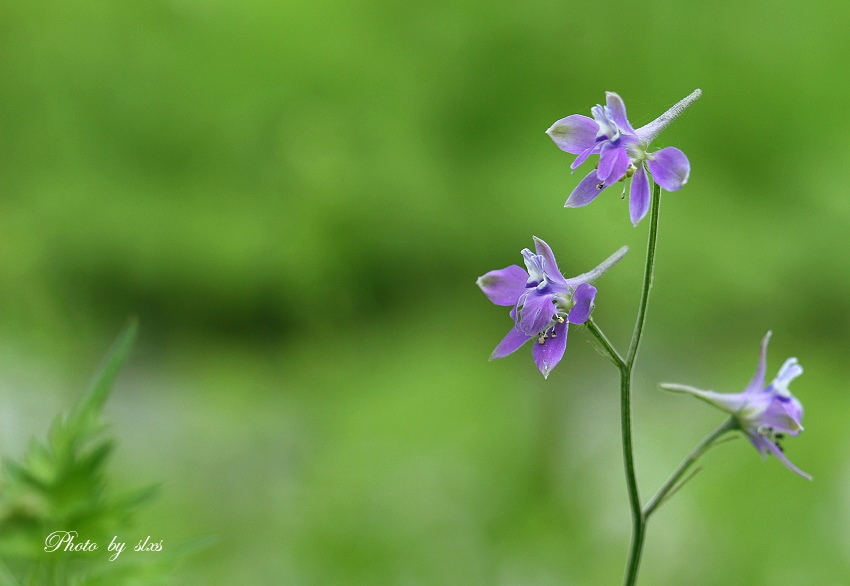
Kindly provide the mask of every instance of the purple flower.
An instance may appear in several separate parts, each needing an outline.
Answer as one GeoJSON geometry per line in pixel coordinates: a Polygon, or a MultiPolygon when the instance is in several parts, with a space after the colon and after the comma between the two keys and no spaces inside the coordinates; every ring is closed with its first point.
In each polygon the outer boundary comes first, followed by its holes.
{"type": "Polygon", "coordinates": [[[599,164],[576,187],[566,201],[565,207],[579,207],[589,204],[603,190],[617,182],[631,179],[629,203],[631,221],[635,226],[646,214],[650,205],[648,170],[655,182],[667,191],[677,191],[687,182],[690,170],[689,161],[682,151],[671,146],[652,153],[647,152],[650,143],[676,118],[701,95],[701,90],[697,89],[652,122],[636,130],[631,125],[627,117],[624,102],[616,93],[606,92],[606,106],[597,105],[591,109],[593,119],[580,115],[572,115],[555,122],[546,132],[561,150],[578,156],[571,166],[574,170],[593,154],[600,154],[599,164]]]}
{"type": "Polygon", "coordinates": [[[536,254],[526,248],[522,252],[527,271],[516,265],[490,272],[478,278],[477,285],[494,304],[512,307],[510,314],[516,324],[494,350],[490,360],[510,355],[528,341],[534,338],[532,352],[536,365],[546,378],[563,356],[567,341],[567,328],[569,323],[582,324],[589,318],[597,290],[591,284],[626,254],[629,248],[624,246],[591,271],[570,279],[565,279],[559,270],[551,248],[542,240],[534,236],[536,254]]]}
{"type": "Polygon", "coordinates": [[[792,464],[785,455],[780,443],[785,435],[796,436],[802,431],[801,421],[803,414],[802,404],[789,392],[788,384],[804,371],[795,357],[787,359],[772,382],[765,388],[766,354],[771,332],[767,332],[762,342],[759,363],[754,377],[742,393],[732,394],[700,390],[689,386],[674,384],[661,384],[662,388],[671,391],[689,393],[731,414],[738,427],[766,459],[768,454],[773,454],[783,462],[789,469],[810,480],[811,476],[802,471],[792,464]]]}

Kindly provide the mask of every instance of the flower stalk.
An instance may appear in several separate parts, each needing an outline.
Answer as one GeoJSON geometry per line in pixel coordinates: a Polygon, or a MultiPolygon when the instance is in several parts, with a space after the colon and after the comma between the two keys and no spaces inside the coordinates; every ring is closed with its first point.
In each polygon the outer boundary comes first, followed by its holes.
{"type": "Polygon", "coordinates": [[[624,581],[624,586],[633,586],[636,582],[642,551],[646,526],[646,518],[642,510],[634,462],[631,423],[631,377],[642,337],[653,278],[657,243],[660,208],[661,186],[654,182],[650,208],[650,222],[643,282],[637,317],[625,363],[620,372],[621,410],[621,427],[624,463],[633,525],[632,538],[624,581]]]}
{"type": "Polygon", "coordinates": [[[691,466],[726,433],[735,430],[738,426],[733,418],[729,418],[718,426],[697,445],[680,464],[667,480],[646,505],[643,509],[643,514],[645,521],[664,503],[668,495],[672,496],[671,491],[675,492],[674,487],[682,486],[678,482],[691,466]]]}
{"type": "Polygon", "coordinates": [[[632,516],[632,536],[623,585],[632,586],[636,584],[643,548],[647,524],[650,517],[666,499],[678,490],[687,480],[680,482],[684,475],[696,461],[726,433],[739,428],[738,422],[733,417],[718,426],[693,449],[644,507],[641,503],[634,460],[631,419],[631,380],[642,337],[653,278],[658,234],[661,187],[655,183],[652,192],[649,235],[642,290],[638,313],[629,348],[624,359],[591,317],[587,322],[587,327],[601,345],[620,373],[622,446],[627,488],[632,516]]]}
{"type": "Polygon", "coordinates": [[[621,424],[623,455],[627,489],[632,519],[632,537],[623,586],[632,586],[636,583],[645,534],[647,517],[642,508],[636,474],[632,436],[631,405],[631,383],[633,370],[642,338],[653,277],[657,243],[660,211],[660,184],[653,184],[650,212],[650,222],[643,282],[638,313],[629,348],[624,360],[607,338],[592,320],[588,321],[590,330],[607,352],[620,371],[621,424]]]}

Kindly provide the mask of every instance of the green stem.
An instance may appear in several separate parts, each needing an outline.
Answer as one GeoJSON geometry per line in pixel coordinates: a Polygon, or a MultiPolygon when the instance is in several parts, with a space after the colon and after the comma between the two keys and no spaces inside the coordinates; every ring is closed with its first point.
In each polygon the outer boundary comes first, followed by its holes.
{"type": "Polygon", "coordinates": [[[635,362],[642,336],[653,277],[656,249],[660,208],[660,197],[661,189],[658,184],[654,184],[652,195],[649,233],[642,291],[638,314],[626,360],[627,367],[631,370],[635,362]]]}
{"type": "Polygon", "coordinates": [[[587,320],[588,329],[597,339],[620,372],[622,442],[625,473],[633,524],[632,538],[623,586],[635,586],[642,553],[647,523],[651,515],[672,492],[682,485],[679,481],[692,464],[724,434],[735,428],[735,421],[730,419],[719,426],[695,447],[644,508],[641,505],[634,462],[631,423],[631,380],[643,332],[653,277],[657,244],[661,188],[656,183],[652,190],[650,222],[642,290],[638,313],[629,348],[624,360],[592,319],[587,320]]]}
{"type": "Polygon", "coordinates": [[[633,531],[626,576],[624,582],[625,586],[634,586],[641,554],[645,531],[646,520],[641,507],[634,465],[631,428],[631,408],[630,399],[631,377],[631,367],[620,355],[593,320],[589,319],[586,323],[589,329],[603,347],[620,372],[621,410],[621,419],[624,465],[626,473],[627,486],[633,522],[633,531]]]}
{"type": "Polygon", "coordinates": [[[587,320],[586,325],[591,332],[597,339],[616,366],[622,371],[625,367],[625,362],[621,356],[598,326],[597,326],[592,317],[587,320]]]}
{"type": "Polygon", "coordinates": [[[705,453],[721,436],[737,427],[735,420],[731,418],[725,421],[717,427],[700,442],[681,463],[643,509],[643,516],[646,521],[653,513],[664,501],[670,491],[676,486],[678,482],[691,465],[705,453]]]}
{"type": "Polygon", "coordinates": [[[632,538],[623,586],[635,586],[642,552],[646,526],[646,520],[642,511],[634,463],[631,424],[631,370],[628,368],[621,370],[621,420],[623,453],[630,507],[632,514],[632,538]]]}
{"type": "Polygon", "coordinates": [[[642,337],[653,276],[657,242],[660,205],[661,187],[654,183],[652,193],[649,232],[642,290],[638,313],[631,341],[624,366],[621,370],[621,420],[623,451],[628,492],[633,524],[632,538],[623,586],[632,586],[636,583],[642,552],[646,527],[646,518],[642,511],[634,463],[631,424],[631,383],[632,373],[642,337]]]}
{"type": "Polygon", "coordinates": [[[632,520],[632,537],[624,580],[624,586],[635,586],[644,542],[647,517],[642,509],[635,468],[631,424],[631,379],[643,332],[653,277],[657,243],[661,190],[659,184],[655,184],[652,191],[649,234],[641,295],[637,317],[628,351],[624,360],[592,320],[588,320],[588,327],[620,370],[621,424],[624,466],[632,520]]]}

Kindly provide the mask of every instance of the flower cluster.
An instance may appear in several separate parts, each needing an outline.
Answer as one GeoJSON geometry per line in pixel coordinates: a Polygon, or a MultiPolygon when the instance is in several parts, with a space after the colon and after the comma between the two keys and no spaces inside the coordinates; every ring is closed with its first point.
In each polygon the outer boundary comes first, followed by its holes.
{"type": "Polygon", "coordinates": [[[629,197],[630,219],[635,226],[646,214],[650,204],[648,172],[659,186],[668,191],[677,191],[687,182],[690,171],[689,161],[682,151],[674,147],[668,147],[651,153],[647,150],[651,142],[702,93],[696,90],[651,123],[635,130],[627,119],[625,103],[616,93],[606,92],[606,106],[598,105],[591,108],[592,118],[576,114],[556,121],[546,132],[560,149],[568,153],[578,155],[570,168],[575,169],[587,160],[590,155],[599,154],[599,164],[575,188],[565,203],[565,207],[579,207],[589,204],[601,192],[615,183],[631,179],[629,197]]]}
{"type": "MultiPolygon", "coordinates": [[[[546,132],[560,149],[577,157],[571,166],[574,171],[592,155],[600,156],[597,165],[579,183],[566,200],[565,207],[580,207],[588,204],[612,184],[624,182],[623,193],[629,188],[630,221],[636,226],[647,214],[651,204],[649,177],[665,191],[678,191],[688,182],[691,165],[682,150],[670,146],[650,153],[649,146],[669,124],[702,95],[696,90],[651,122],[635,130],[629,120],[624,102],[617,93],[607,92],[605,105],[591,107],[592,117],[575,114],[558,120],[546,132]]],[[[510,307],[513,326],[491,354],[491,359],[504,358],[532,340],[532,354],[537,367],[545,378],[561,360],[566,349],[569,324],[583,324],[590,319],[597,291],[592,283],[623,258],[628,249],[624,246],[591,271],[572,278],[565,278],[561,273],[551,249],[543,240],[534,237],[535,251],[522,250],[525,268],[515,265],[485,273],[476,283],[493,304],[510,307]]],[[[789,383],[803,372],[796,358],[789,358],[769,385],[765,385],[766,355],[770,335],[769,331],[762,341],[759,363],[754,377],[741,394],[723,394],[679,384],[662,384],[663,389],[694,395],[731,415],[731,420],[706,440],[707,445],[730,429],[740,430],[763,456],[774,455],[793,471],[806,478],[812,478],[791,463],[784,453],[782,442],[786,436],[797,436],[802,430],[803,405],[788,391],[789,383]]],[[[609,344],[606,351],[621,370],[621,375],[628,382],[640,338],[652,274],[656,225],[654,216],[650,231],[648,260],[638,321],[626,361],[609,344]]],[[[604,345],[609,342],[592,321],[591,330],[604,345]]],[[[626,381],[624,393],[631,393],[626,381]]],[[[671,491],[674,482],[663,488],[671,491]]]]}
{"type": "Polygon", "coordinates": [[[476,283],[494,304],[512,307],[510,314],[515,325],[493,351],[491,359],[501,358],[514,352],[531,339],[536,339],[532,351],[535,362],[543,376],[547,377],[563,356],[567,344],[568,323],[581,324],[587,321],[593,308],[597,290],[591,284],[626,254],[628,248],[624,246],[591,271],[567,280],[561,273],[551,249],[542,239],[534,237],[535,253],[526,248],[521,252],[527,269],[514,265],[498,270],[491,271],[479,278],[476,283]]]}
{"type": "Polygon", "coordinates": [[[766,354],[771,332],[763,337],[758,367],[754,376],[742,393],[717,393],[684,385],[665,383],[660,386],[666,390],[691,394],[730,414],[738,427],[764,457],[771,453],[782,461],[789,469],[810,480],[811,476],[794,466],[785,455],[781,442],[786,435],[797,436],[803,429],[801,423],[803,412],[802,404],[789,392],[789,383],[804,372],[795,357],[787,359],[776,376],[769,385],[765,386],[766,354]]]}

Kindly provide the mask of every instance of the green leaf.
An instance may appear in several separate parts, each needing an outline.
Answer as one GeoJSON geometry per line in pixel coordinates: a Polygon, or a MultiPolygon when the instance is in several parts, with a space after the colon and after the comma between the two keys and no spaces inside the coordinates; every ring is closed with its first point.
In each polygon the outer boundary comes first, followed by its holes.
{"type": "Polygon", "coordinates": [[[73,423],[89,418],[99,413],[108,396],[111,389],[119,373],[131,350],[137,333],[137,321],[134,317],[120,334],[93,380],[86,395],[74,408],[68,418],[69,427],[73,427],[73,423]]]}

